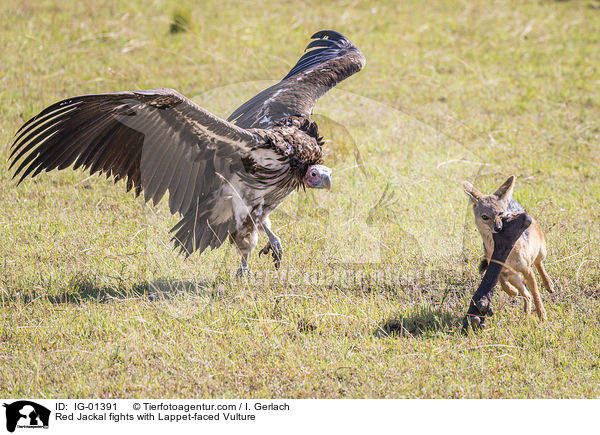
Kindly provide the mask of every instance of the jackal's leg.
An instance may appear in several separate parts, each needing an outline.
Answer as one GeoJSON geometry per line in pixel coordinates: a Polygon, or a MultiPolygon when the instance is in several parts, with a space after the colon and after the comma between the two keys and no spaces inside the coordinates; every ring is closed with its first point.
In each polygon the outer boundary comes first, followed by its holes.
{"type": "Polygon", "coordinates": [[[283,255],[283,248],[281,243],[281,239],[271,231],[271,223],[268,217],[263,220],[262,227],[269,239],[269,241],[265,247],[259,252],[259,256],[262,254],[267,254],[271,250],[274,263],[276,268],[279,268],[280,266],[283,255]]]}
{"type": "Polygon", "coordinates": [[[518,290],[520,294],[524,299],[524,311],[527,315],[531,313],[531,297],[519,273],[511,273],[508,278],[509,282],[518,290]]]}
{"type": "Polygon", "coordinates": [[[532,269],[530,267],[527,272],[524,274],[527,286],[531,293],[535,304],[538,315],[542,321],[546,321],[547,317],[542,301],[534,274],[532,269]]]}
{"type": "Polygon", "coordinates": [[[554,293],[554,286],[552,280],[549,275],[548,275],[542,262],[543,261],[540,261],[535,263],[535,265],[540,275],[543,284],[546,289],[549,293],[554,293]]]}
{"type": "Polygon", "coordinates": [[[508,295],[512,297],[516,297],[518,295],[518,291],[506,278],[502,277],[499,279],[502,290],[504,290],[508,295]]]}

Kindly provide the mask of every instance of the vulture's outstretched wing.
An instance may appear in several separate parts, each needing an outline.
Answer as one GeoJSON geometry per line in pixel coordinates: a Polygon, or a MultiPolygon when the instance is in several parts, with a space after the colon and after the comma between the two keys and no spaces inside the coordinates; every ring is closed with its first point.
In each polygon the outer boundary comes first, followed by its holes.
{"type": "Polygon", "coordinates": [[[338,83],[362,69],[365,64],[365,57],[346,37],[339,33],[329,30],[324,30],[314,34],[311,38],[316,39],[307,46],[307,50],[312,49],[303,55],[282,81],[258,94],[234,111],[227,120],[243,128],[270,128],[278,121],[286,117],[295,115],[309,117],[318,99],[338,83]]]}
{"type": "Polygon", "coordinates": [[[226,178],[231,172],[242,168],[241,159],[250,153],[251,148],[260,144],[259,138],[252,133],[214,116],[174,90],[168,89],[151,90],[79,96],[61,101],[49,107],[23,125],[18,132],[12,147],[11,168],[22,159],[14,176],[20,175],[19,183],[29,175],[34,176],[43,170],[64,169],[74,164],[74,170],[82,166],[92,173],[106,173],[107,177],[112,175],[118,180],[127,177],[128,190],[135,186],[136,193],[144,192],[144,200],[157,203],[169,189],[171,212],[186,213],[194,198],[210,192],[218,173],[226,178]]]}
{"type": "Polygon", "coordinates": [[[23,125],[17,133],[10,158],[12,167],[19,163],[14,176],[20,176],[19,183],[28,175],[34,176],[43,170],[63,169],[73,165],[74,169],[81,167],[115,177],[115,181],[127,178],[127,190],[135,188],[136,193],[144,192],[144,199],[156,203],[169,191],[169,206],[172,213],[179,212],[188,217],[189,228],[176,227],[180,244],[189,252],[201,247],[220,245],[229,230],[222,217],[211,215],[210,207],[222,206],[223,200],[217,201],[214,197],[225,182],[244,170],[244,161],[262,142],[260,137],[213,115],[174,90],[168,89],[151,90],[79,96],[61,101],[49,107],[23,125]],[[203,236],[195,230],[199,209],[206,213],[205,220],[217,220],[224,225],[219,234],[209,237],[201,244],[201,240],[189,239],[203,236]]]}

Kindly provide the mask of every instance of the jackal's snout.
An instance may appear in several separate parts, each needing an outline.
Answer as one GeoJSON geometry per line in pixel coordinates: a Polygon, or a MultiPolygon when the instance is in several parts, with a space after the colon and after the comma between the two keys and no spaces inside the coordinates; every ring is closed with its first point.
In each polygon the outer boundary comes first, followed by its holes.
{"type": "Polygon", "coordinates": [[[498,233],[502,231],[503,227],[503,225],[502,220],[500,216],[495,216],[494,221],[493,231],[494,233],[498,233]]]}

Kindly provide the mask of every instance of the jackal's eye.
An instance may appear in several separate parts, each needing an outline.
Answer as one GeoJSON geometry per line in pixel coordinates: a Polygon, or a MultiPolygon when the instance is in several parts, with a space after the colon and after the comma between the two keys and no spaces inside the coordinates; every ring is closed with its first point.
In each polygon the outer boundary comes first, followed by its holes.
{"type": "Polygon", "coordinates": [[[481,216],[484,221],[490,220],[489,219],[489,217],[487,215],[483,215],[481,216]]]}

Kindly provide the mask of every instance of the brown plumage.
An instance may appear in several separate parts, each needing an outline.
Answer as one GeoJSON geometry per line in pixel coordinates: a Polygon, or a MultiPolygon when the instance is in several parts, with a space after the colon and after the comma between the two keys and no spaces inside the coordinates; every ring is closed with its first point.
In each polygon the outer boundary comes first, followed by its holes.
{"type": "Polygon", "coordinates": [[[255,96],[232,114],[230,122],[213,115],[172,89],[161,89],[80,96],[64,100],[50,106],[25,123],[18,131],[13,144],[10,159],[20,182],[45,170],[83,167],[93,173],[103,173],[117,181],[125,179],[128,189],[156,204],[168,190],[170,213],[180,213],[183,217],[174,228],[174,241],[185,254],[218,247],[229,237],[243,254],[240,274],[247,272],[247,257],[256,245],[258,229],[263,228],[271,241],[261,252],[271,249],[278,266],[282,251],[280,241],[270,230],[269,215],[294,189],[330,187],[331,171],[322,165],[322,142],[316,125],[309,117],[316,100],[329,89],[364,65],[364,57],[344,36],[330,30],[315,33],[309,50],[281,82],[255,96]]]}
{"type": "Polygon", "coordinates": [[[315,33],[311,38],[316,39],[307,46],[307,52],[280,82],[264,90],[239,107],[229,116],[228,120],[243,128],[268,128],[276,124],[279,120],[291,116],[301,116],[309,118],[317,100],[338,83],[359,71],[364,67],[366,61],[364,56],[352,42],[338,32],[326,30],[315,33]]]}

